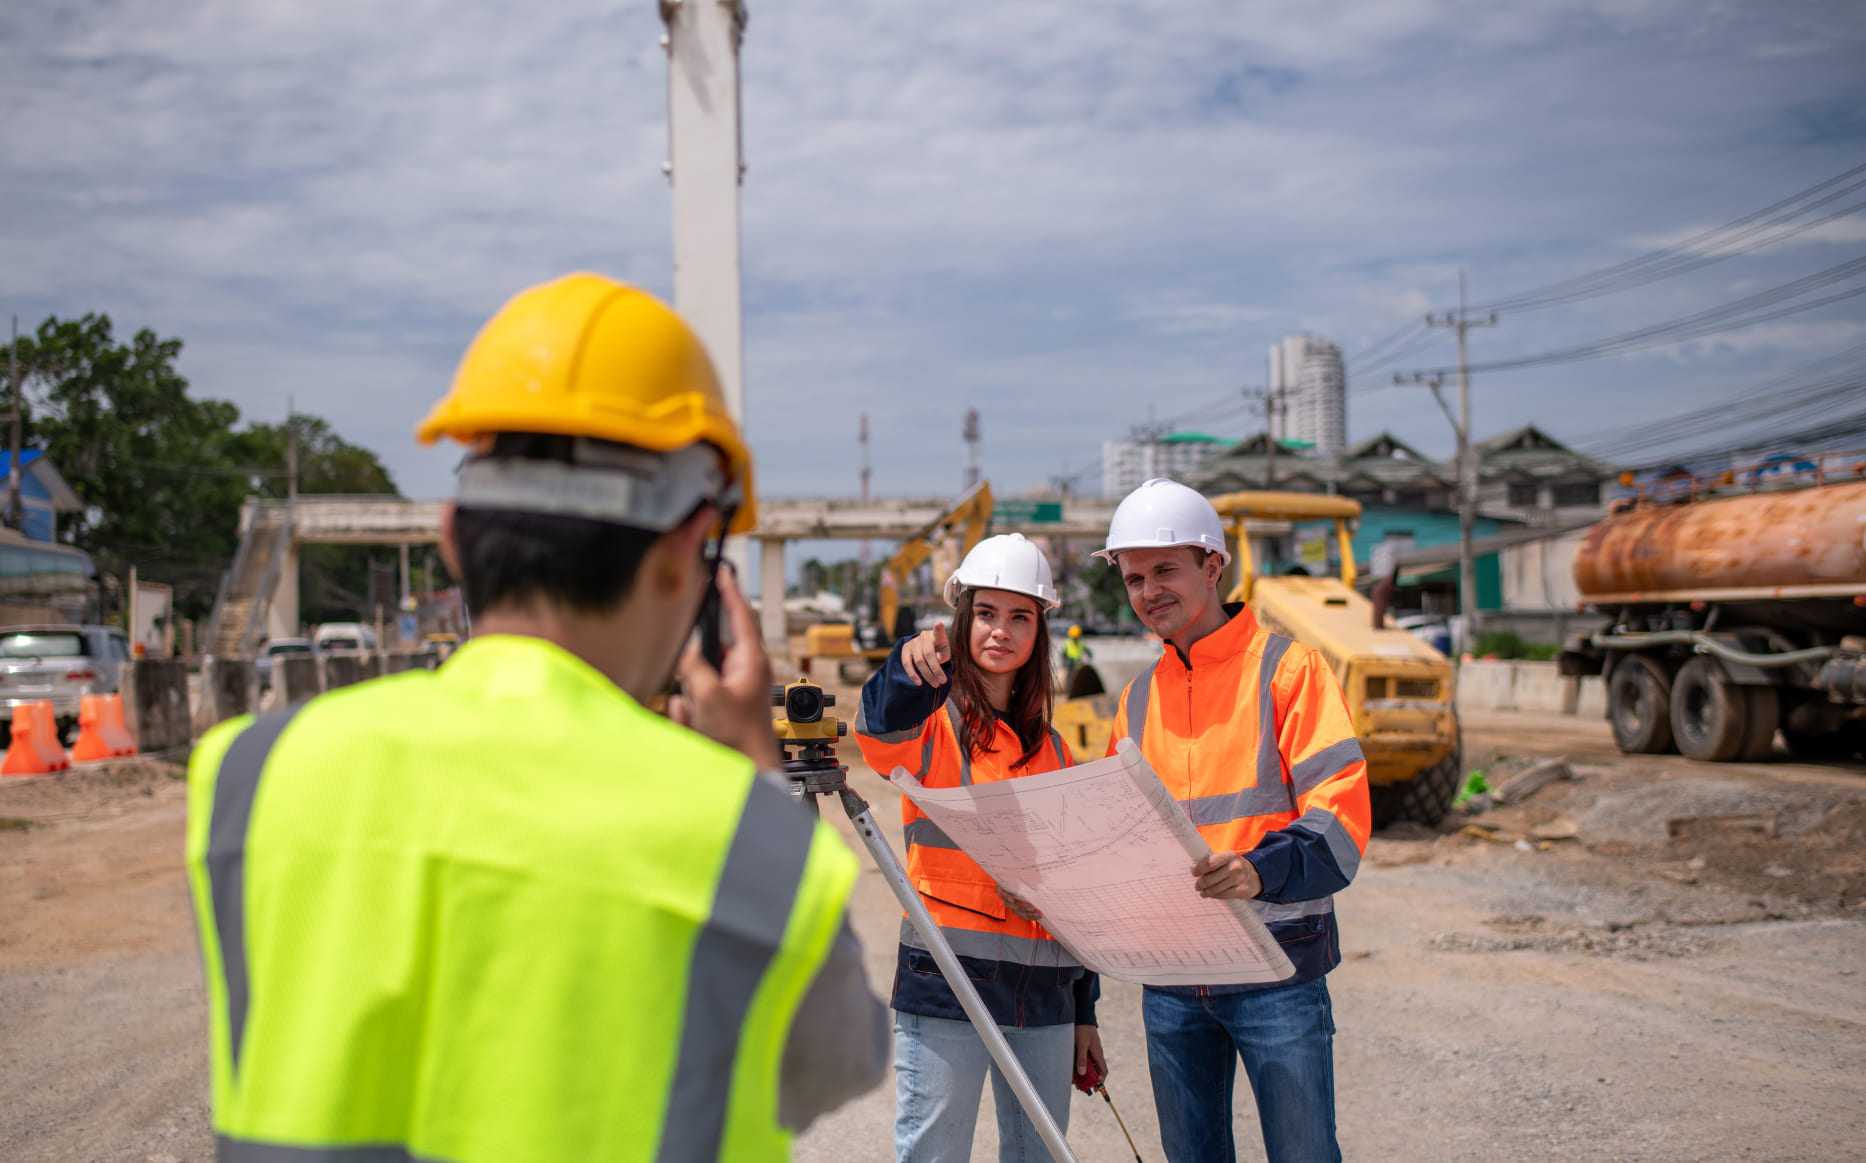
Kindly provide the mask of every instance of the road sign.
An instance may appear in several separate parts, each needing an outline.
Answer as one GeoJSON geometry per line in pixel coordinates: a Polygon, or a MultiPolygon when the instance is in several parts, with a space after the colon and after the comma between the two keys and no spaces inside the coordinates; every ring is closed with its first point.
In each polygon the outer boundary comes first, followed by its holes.
{"type": "Polygon", "coordinates": [[[1061,502],[1018,500],[1012,499],[995,501],[992,517],[992,524],[1000,525],[1060,524],[1063,519],[1063,511],[1061,502]]]}

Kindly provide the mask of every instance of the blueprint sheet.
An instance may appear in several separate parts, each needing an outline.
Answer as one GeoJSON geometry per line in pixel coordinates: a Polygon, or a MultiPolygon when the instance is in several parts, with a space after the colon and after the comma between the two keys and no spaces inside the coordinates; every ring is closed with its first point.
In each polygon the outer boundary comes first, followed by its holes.
{"type": "Polygon", "coordinates": [[[1214,901],[1198,895],[1189,869],[1211,850],[1130,740],[1121,739],[1116,756],[1057,771],[964,787],[928,789],[904,768],[896,767],[891,781],[1006,890],[1034,904],[1042,913],[1042,924],[1090,968],[1119,980],[1146,985],[1240,984],[1279,981],[1294,975],[1293,967],[1246,901],[1214,901]]]}

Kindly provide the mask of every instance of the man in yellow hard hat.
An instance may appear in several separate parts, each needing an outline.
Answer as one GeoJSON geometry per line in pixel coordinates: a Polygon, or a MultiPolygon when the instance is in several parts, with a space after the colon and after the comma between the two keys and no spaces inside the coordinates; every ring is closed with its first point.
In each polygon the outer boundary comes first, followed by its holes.
{"type": "Polygon", "coordinates": [[[715,668],[685,643],[714,586],[721,538],[752,523],[751,456],[725,408],[712,365],[691,329],[651,295],[593,275],[573,275],[519,294],[473,340],[448,394],[418,429],[424,442],[452,436],[471,449],[442,520],[441,549],[464,591],[476,634],[441,667],[344,688],[272,716],[229,722],[205,737],[191,764],[187,855],[209,987],[213,1112],[223,1161],[783,1160],[795,1129],[880,1080],[887,1052],[886,1010],[869,991],[845,914],[857,861],[837,836],[790,800],[769,710],[770,673],[750,610],[729,570],[717,575],[717,601],[732,634],[715,668]],[[683,689],[671,723],[643,706],[667,685],[677,666],[683,689]]]}

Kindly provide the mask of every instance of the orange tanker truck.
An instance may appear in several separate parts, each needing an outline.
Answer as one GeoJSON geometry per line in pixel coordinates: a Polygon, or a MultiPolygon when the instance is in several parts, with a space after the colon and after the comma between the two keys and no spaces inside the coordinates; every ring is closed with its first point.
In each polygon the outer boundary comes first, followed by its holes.
{"type": "Polygon", "coordinates": [[[1615,512],[1588,531],[1573,564],[1576,586],[1592,609],[1610,620],[1604,631],[1571,639],[1560,658],[1563,674],[1605,677],[1609,718],[1617,745],[1624,753],[1680,752],[1696,760],[1757,760],[1771,756],[1778,730],[1792,756],[1809,759],[1847,758],[1866,750],[1866,478],[1866,455],[1829,455],[1800,463],[1792,473],[1771,475],[1761,470],[1669,479],[1615,503],[1615,512]]]}

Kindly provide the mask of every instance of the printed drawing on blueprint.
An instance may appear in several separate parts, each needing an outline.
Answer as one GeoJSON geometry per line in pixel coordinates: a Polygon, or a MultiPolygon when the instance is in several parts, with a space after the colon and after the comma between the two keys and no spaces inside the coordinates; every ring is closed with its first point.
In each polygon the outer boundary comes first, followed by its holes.
{"type": "Polygon", "coordinates": [[[1130,740],[1120,740],[1116,756],[1053,772],[957,788],[927,789],[903,768],[896,768],[892,780],[954,842],[1005,888],[1039,908],[1044,926],[1089,967],[1123,981],[1157,985],[1256,983],[1286,979],[1294,969],[1246,901],[1212,901],[1198,896],[1189,868],[1210,849],[1130,740]]]}

